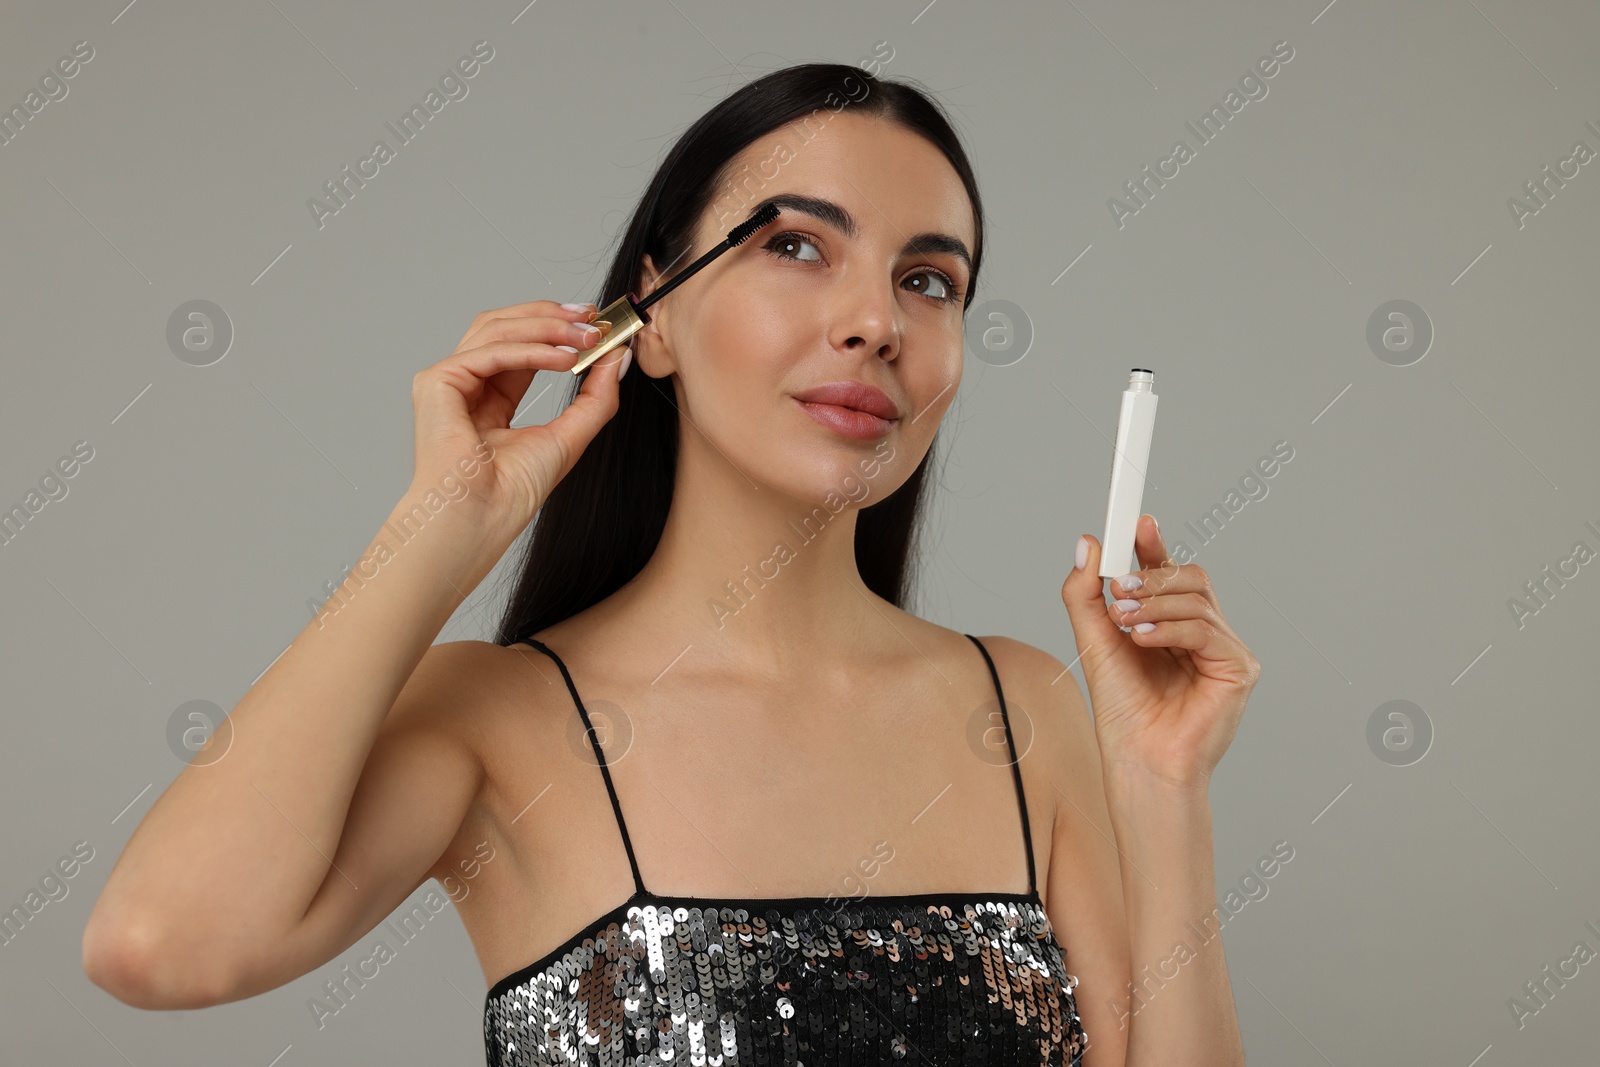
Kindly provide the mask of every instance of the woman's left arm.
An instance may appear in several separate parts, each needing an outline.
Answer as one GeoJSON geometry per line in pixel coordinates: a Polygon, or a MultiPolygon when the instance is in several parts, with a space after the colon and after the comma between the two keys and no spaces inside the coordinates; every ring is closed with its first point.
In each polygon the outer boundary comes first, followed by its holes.
{"type": "Polygon", "coordinates": [[[1155,1067],[1178,1063],[1222,1067],[1242,1067],[1245,1058],[1216,913],[1212,824],[1208,790],[1211,774],[1234,736],[1261,666],[1223,618],[1208,575],[1197,565],[1171,562],[1152,515],[1141,516],[1135,546],[1142,570],[1111,583],[1119,602],[1107,605],[1099,572],[1100,544],[1090,536],[1079,538],[1074,567],[1062,589],[1089,691],[1109,813],[1122,865],[1133,982],[1129,1003],[1126,1067],[1155,1067]]]}

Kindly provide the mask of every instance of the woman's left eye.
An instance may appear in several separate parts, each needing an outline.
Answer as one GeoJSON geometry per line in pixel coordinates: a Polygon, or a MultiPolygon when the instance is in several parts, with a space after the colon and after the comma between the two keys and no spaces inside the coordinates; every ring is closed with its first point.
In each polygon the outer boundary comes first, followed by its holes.
{"type": "Polygon", "coordinates": [[[954,284],[944,275],[940,272],[932,270],[925,270],[915,273],[908,281],[921,277],[932,279],[931,283],[935,291],[929,292],[927,286],[918,291],[941,303],[949,303],[959,299],[960,294],[955,291],[954,284]]]}

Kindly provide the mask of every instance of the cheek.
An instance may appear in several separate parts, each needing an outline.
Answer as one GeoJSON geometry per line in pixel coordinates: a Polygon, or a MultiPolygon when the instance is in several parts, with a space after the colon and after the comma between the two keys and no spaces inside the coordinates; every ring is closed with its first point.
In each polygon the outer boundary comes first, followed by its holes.
{"type": "Polygon", "coordinates": [[[738,394],[741,399],[754,403],[765,396],[767,405],[774,401],[814,331],[804,320],[804,312],[796,303],[768,294],[751,292],[743,295],[738,303],[718,302],[717,307],[704,307],[693,332],[698,364],[717,380],[713,388],[718,396],[738,394]]]}
{"type": "Polygon", "coordinates": [[[800,334],[800,316],[794,304],[766,296],[756,296],[752,294],[751,298],[723,313],[716,322],[708,324],[718,340],[718,346],[725,358],[731,355],[746,366],[793,348],[800,334]]]}
{"type": "Polygon", "coordinates": [[[707,433],[719,438],[719,448],[748,448],[754,446],[751,435],[770,426],[775,407],[782,401],[803,334],[794,321],[793,310],[760,294],[744,293],[737,302],[725,299],[709,300],[696,307],[693,321],[684,324],[685,349],[679,356],[685,373],[679,382],[684,394],[685,413],[707,433]]]}
{"type": "Polygon", "coordinates": [[[954,337],[931,340],[908,360],[908,388],[916,413],[921,413],[916,426],[929,423],[925,433],[931,437],[944,413],[953,403],[961,382],[964,366],[964,354],[961,337],[957,333],[954,337]]]}

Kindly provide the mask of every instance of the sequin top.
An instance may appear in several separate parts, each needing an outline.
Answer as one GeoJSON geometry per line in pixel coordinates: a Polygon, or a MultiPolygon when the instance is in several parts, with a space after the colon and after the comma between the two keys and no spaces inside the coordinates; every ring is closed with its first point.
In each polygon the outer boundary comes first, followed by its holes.
{"type": "Polygon", "coordinates": [[[987,662],[999,702],[1018,797],[1029,876],[1028,892],[935,893],[839,898],[721,898],[657,895],[644,886],[602,748],[567,667],[549,647],[532,638],[526,642],[552,658],[562,673],[595,751],[634,877],[635,893],[541,959],[497,981],[485,996],[484,1037],[489,1067],[568,1064],[599,1067],[784,1065],[788,1067],[854,1067],[858,1065],[1079,1065],[1087,1044],[1073,995],[1078,979],[1069,973],[1037,888],[1025,795],[998,673],[982,642],[968,634],[987,662]]]}

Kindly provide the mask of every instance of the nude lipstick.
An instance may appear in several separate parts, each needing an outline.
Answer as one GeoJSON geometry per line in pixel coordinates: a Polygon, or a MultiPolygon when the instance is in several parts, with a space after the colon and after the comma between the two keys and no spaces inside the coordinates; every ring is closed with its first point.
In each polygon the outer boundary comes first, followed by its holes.
{"type": "Polygon", "coordinates": [[[899,416],[899,407],[881,390],[862,382],[840,381],[815,387],[793,395],[794,399],[809,416],[845,436],[862,440],[871,440],[884,436],[892,427],[899,416]]]}

